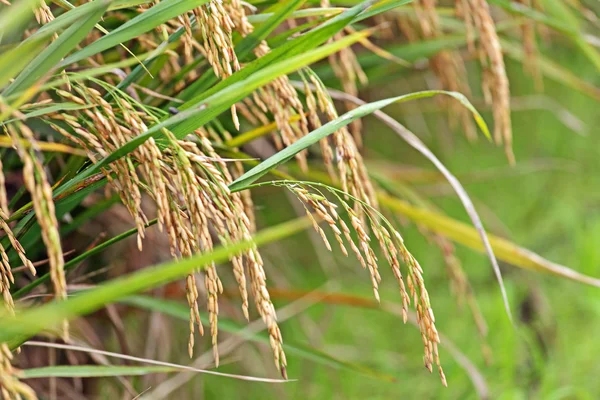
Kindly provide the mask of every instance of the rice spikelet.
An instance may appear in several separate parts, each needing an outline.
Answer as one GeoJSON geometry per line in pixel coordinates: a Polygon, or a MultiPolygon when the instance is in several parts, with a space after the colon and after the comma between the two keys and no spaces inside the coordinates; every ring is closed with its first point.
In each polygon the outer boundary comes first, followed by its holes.
{"type": "Polygon", "coordinates": [[[495,28],[495,24],[491,16],[489,6],[485,0],[457,0],[457,11],[463,18],[466,25],[469,48],[478,54],[483,70],[483,77],[482,86],[486,102],[492,105],[494,121],[494,140],[499,144],[503,143],[506,155],[510,163],[514,164],[515,160],[512,148],[512,134],[510,108],[510,94],[509,83],[506,73],[501,46],[495,28]],[[475,44],[475,30],[478,34],[478,40],[475,44]]]}
{"type": "Polygon", "coordinates": [[[8,346],[4,342],[0,346],[0,392],[4,400],[37,400],[37,396],[32,388],[19,380],[17,372],[12,365],[13,356],[8,346]]]}
{"type": "MultiPolygon", "coordinates": [[[[335,155],[336,165],[341,180],[342,190],[376,208],[378,204],[373,185],[369,177],[365,165],[352,136],[346,127],[342,127],[333,134],[333,142],[335,146],[335,155]]],[[[331,98],[322,82],[312,71],[306,70],[307,77],[303,74],[304,89],[308,106],[311,111],[311,123],[317,128],[322,125],[314,110],[319,109],[330,121],[339,117],[331,98]]],[[[322,139],[321,145],[324,162],[331,174],[332,169],[333,153],[327,139],[322,139]]]]}
{"type": "MultiPolygon", "coordinates": [[[[463,60],[457,52],[446,50],[442,50],[430,58],[430,66],[437,77],[439,81],[439,85],[442,89],[461,93],[468,97],[470,96],[470,89],[467,82],[465,66],[463,60]]],[[[432,40],[443,35],[436,10],[437,0],[418,0],[412,3],[417,17],[421,38],[428,40],[432,40]]],[[[454,125],[458,119],[461,123],[468,139],[473,141],[477,136],[476,131],[469,111],[455,100],[443,96],[436,99],[448,108],[449,120],[454,125]]],[[[412,38],[413,42],[420,39],[412,38]]]]}
{"type": "MultiPolygon", "coordinates": [[[[365,86],[369,81],[361,66],[356,55],[351,47],[345,47],[339,51],[329,56],[329,62],[336,76],[340,81],[345,92],[354,96],[358,96],[358,82],[365,86]]],[[[362,147],[362,139],[361,135],[362,127],[361,119],[355,119],[349,126],[349,130],[358,148],[362,147]]],[[[346,102],[344,105],[348,111],[352,110],[357,107],[354,103],[346,102]]],[[[320,0],[321,7],[326,8],[331,6],[330,0],[320,0]]],[[[341,32],[335,35],[331,40],[334,41],[340,40],[345,34],[341,32]]]]}
{"type": "MultiPolygon", "coordinates": [[[[305,115],[304,107],[295,89],[291,84],[288,77],[284,75],[277,78],[253,94],[252,101],[256,107],[260,110],[259,115],[269,112],[273,114],[281,137],[273,136],[274,142],[278,150],[290,145],[300,138],[308,134],[308,122],[305,115]],[[296,114],[301,119],[295,124],[289,123],[296,114]]],[[[244,37],[248,36],[254,31],[254,27],[248,20],[241,0],[230,0],[223,5],[231,18],[237,31],[244,37]]],[[[255,56],[259,59],[271,51],[266,41],[262,41],[253,50],[255,56]]],[[[307,170],[306,151],[302,151],[295,156],[302,170],[307,170]]],[[[236,128],[239,128],[239,122],[235,120],[236,128]]],[[[248,104],[248,100],[244,103],[248,104]]]]}
{"type": "MultiPolygon", "coordinates": [[[[524,67],[525,71],[531,75],[534,79],[536,88],[540,91],[543,87],[542,77],[537,60],[538,50],[536,39],[536,22],[532,19],[526,19],[521,26],[521,35],[523,43],[523,47],[525,54],[524,67]]],[[[538,2],[533,0],[517,0],[519,3],[528,8],[534,8],[538,2]]]]}

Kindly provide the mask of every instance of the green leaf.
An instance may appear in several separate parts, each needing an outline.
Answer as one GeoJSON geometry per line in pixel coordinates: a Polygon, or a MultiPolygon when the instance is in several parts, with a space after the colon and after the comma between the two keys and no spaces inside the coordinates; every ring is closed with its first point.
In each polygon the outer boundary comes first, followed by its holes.
{"type": "MultiPolygon", "coordinates": [[[[68,102],[59,103],[45,107],[41,107],[29,112],[23,114],[25,120],[31,118],[33,118],[61,111],[71,111],[84,109],[94,107],[90,105],[84,105],[68,102]]],[[[17,118],[13,118],[0,123],[0,126],[17,120],[17,118]]],[[[0,59],[0,69],[1,67],[1,61],[0,59]]]]}
{"type": "Polygon", "coordinates": [[[206,3],[209,0],[166,0],[161,2],[130,20],[118,28],[77,52],[63,61],[60,66],[66,66],[77,62],[111,48],[145,33],[164,23],[206,3]]]}
{"type": "MultiPolygon", "coordinates": [[[[439,213],[414,206],[404,201],[385,194],[378,194],[378,199],[382,206],[399,213],[416,223],[435,233],[442,235],[458,243],[480,252],[485,252],[484,246],[476,229],[466,224],[439,213]]],[[[552,274],[570,280],[596,287],[600,287],[600,280],[580,273],[568,267],[554,263],[531,251],[521,247],[503,238],[487,233],[488,238],[495,254],[498,258],[519,268],[552,274]]]]}
{"type": "Polygon", "coordinates": [[[2,87],[23,70],[23,69],[39,52],[43,50],[47,43],[50,39],[51,35],[46,35],[44,36],[40,36],[35,40],[30,41],[5,52],[0,55],[0,88],[2,87]]]}
{"type": "Polygon", "coordinates": [[[182,370],[174,367],[158,366],[131,366],[115,365],[109,366],[87,365],[62,365],[60,366],[53,366],[27,369],[18,371],[18,378],[23,379],[60,377],[67,378],[90,378],[109,377],[132,376],[142,376],[150,374],[176,372],[182,370]]]}
{"type": "Polygon", "coordinates": [[[300,139],[290,146],[277,153],[250,170],[234,181],[230,186],[231,192],[240,191],[264,175],[272,169],[286,162],[302,151],[355,120],[370,114],[391,104],[396,103],[439,95],[448,95],[460,101],[473,115],[476,122],[487,137],[490,138],[490,134],[487,126],[480,115],[464,95],[454,92],[436,90],[413,93],[386,99],[360,106],[315,130],[300,139]]]}
{"type": "MultiPolygon", "coordinates": [[[[304,359],[312,361],[318,364],[369,376],[376,379],[388,382],[392,382],[397,381],[395,377],[389,375],[360,364],[350,363],[331,356],[319,350],[304,344],[291,342],[288,339],[283,346],[287,354],[295,355],[304,359]]],[[[188,306],[178,302],[145,296],[133,296],[125,299],[121,302],[123,303],[163,313],[187,322],[189,321],[189,310],[188,306]]],[[[268,344],[270,339],[267,334],[253,333],[251,334],[245,333],[245,327],[236,323],[229,319],[220,316],[219,321],[219,329],[223,331],[238,335],[242,334],[245,339],[268,344]]]]}
{"type": "MultiPolygon", "coordinates": [[[[541,55],[536,55],[535,61],[539,67],[542,74],[547,77],[583,93],[599,101],[600,101],[600,89],[592,84],[581,79],[577,74],[545,57],[541,55]]],[[[524,62],[526,55],[521,47],[507,40],[501,40],[501,45],[507,56],[520,62],[524,62]]]]}
{"type": "Polygon", "coordinates": [[[39,0],[22,0],[18,1],[13,1],[11,7],[3,6],[3,10],[0,14],[0,37],[5,36],[9,36],[13,34],[17,28],[23,25],[28,21],[32,19],[34,15],[33,10],[39,2],[39,0]]]}
{"type": "MultiPolygon", "coordinates": [[[[223,262],[233,255],[250,248],[269,243],[290,236],[307,228],[312,223],[306,218],[300,218],[268,228],[258,233],[253,240],[244,241],[216,248],[214,250],[185,259],[173,261],[142,270],[113,280],[63,301],[53,302],[43,306],[18,312],[14,318],[0,330],[0,342],[5,342],[12,348],[16,348],[30,337],[45,330],[55,328],[65,319],[71,319],[97,310],[108,304],[113,303],[134,294],[157,287],[182,277],[209,264],[223,262]]],[[[10,318],[7,314],[1,318],[10,318]]]]}
{"type": "Polygon", "coordinates": [[[243,38],[235,47],[236,54],[239,59],[244,59],[247,54],[251,51],[284,21],[297,9],[304,4],[306,0],[289,0],[291,1],[282,2],[278,4],[276,9],[274,9],[270,17],[265,22],[260,25],[249,35],[243,38]]]}
{"type": "Polygon", "coordinates": [[[413,0],[383,0],[373,4],[370,8],[360,15],[361,16],[352,22],[359,22],[363,20],[374,16],[391,10],[400,6],[412,3],[413,0]]]}
{"type": "Polygon", "coordinates": [[[572,9],[567,3],[560,1],[555,1],[543,0],[545,13],[553,16],[553,19],[562,20],[563,24],[573,28],[578,32],[575,34],[567,35],[572,41],[591,62],[595,66],[598,71],[600,71],[600,54],[596,48],[586,41],[581,32],[580,33],[582,23],[581,22],[579,16],[575,15],[572,9]]]}
{"type": "MultiPolygon", "coordinates": [[[[348,35],[340,39],[299,55],[282,60],[272,65],[267,66],[255,72],[246,79],[240,81],[234,80],[235,74],[220,83],[226,83],[225,88],[217,92],[210,90],[211,95],[192,105],[197,107],[206,106],[200,111],[174,126],[171,130],[177,138],[182,138],[194,130],[202,126],[228,109],[232,105],[243,99],[259,88],[269,83],[278,77],[288,74],[322,59],[361,40],[368,35],[368,30],[348,35]],[[232,79],[234,83],[227,82],[232,79]]],[[[188,102],[180,108],[185,110],[190,103],[188,102]]],[[[255,61],[263,60],[267,55],[255,61]]],[[[250,66],[246,66],[240,73],[244,71],[250,66]]]]}
{"type": "Polygon", "coordinates": [[[4,90],[3,95],[7,96],[17,91],[26,90],[30,86],[52,71],[58,62],[63,58],[80,42],[85,38],[102,16],[107,9],[111,1],[105,0],[94,0],[89,8],[87,15],[68,28],[55,40],[30,62],[27,66],[8,87],[4,90]]]}
{"type": "MultiPolygon", "coordinates": [[[[307,8],[300,10],[295,11],[290,14],[287,18],[298,18],[319,17],[336,15],[344,12],[347,8],[339,7],[321,7],[317,8],[307,8]]],[[[267,12],[262,12],[264,13],[248,15],[247,18],[250,23],[255,24],[261,23],[266,21],[272,17],[275,13],[267,12]]]]}

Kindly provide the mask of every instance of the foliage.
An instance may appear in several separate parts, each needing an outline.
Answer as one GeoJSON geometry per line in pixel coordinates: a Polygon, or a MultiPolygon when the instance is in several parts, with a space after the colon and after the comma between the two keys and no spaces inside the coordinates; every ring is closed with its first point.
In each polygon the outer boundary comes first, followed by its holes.
{"type": "Polygon", "coordinates": [[[584,350],[573,350],[583,362],[561,376],[561,366],[569,352],[559,347],[563,325],[578,337],[596,325],[571,312],[560,291],[574,292],[573,304],[593,315],[597,307],[597,260],[598,218],[587,210],[598,202],[597,179],[583,171],[598,170],[594,135],[564,138],[564,129],[585,135],[600,97],[597,5],[562,1],[458,0],[450,3],[427,0],[306,1],[174,0],[0,1],[0,220],[0,288],[4,301],[0,334],[0,384],[4,398],[141,396],[145,398],[216,396],[323,397],[500,397],[595,397],[600,391],[592,382],[579,388],[577,370],[591,362],[584,350]],[[556,160],[540,165],[537,153],[579,161],[582,169],[574,172],[556,160]],[[491,268],[472,268],[485,264],[453,243],[484,253],[491,268]],[[427,370],[438,369],[441,384],[416,369],[421,356],[427,370]],[[369,278],[375,299],[367,298],[359,264],[369,278]],[[265,359],[269,346],[280,377],[265,359]],[[567,322],[556,325],[552,315],[562,315],[567,322]],[[573,268],[545,259],[553,255],[573,268]],[[197,338],[207,328],[210,341],[197,338]],[[461,304],[471,317],[462,319],[461,304]],[[539,254],[515,243],[533,246],[539,254]]]}

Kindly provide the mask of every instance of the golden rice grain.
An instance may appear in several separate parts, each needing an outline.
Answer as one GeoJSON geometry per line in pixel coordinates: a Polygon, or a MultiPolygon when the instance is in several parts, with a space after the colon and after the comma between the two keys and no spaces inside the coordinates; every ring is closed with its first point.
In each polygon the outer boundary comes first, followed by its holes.
{"type": "Polygon", "coordinates": [[[8,346],[4,342],[0,346],[0,392],[4,400],[37,400],[37,396],[32,388],[23,382],[19,381],[17,372],[12,365],[13,356],[8,346]]]}
{"type": "Polygon", "coordinates": [[[484,0],[457,0],[457,10],[466,22],[468,42],[472,50],[477,52],[484,71],[482,85],[486,103],[491,104],[494,120],[494,139],[499,144],[503,143],[506,155],[510,163],[514,164],[515,160],[512,148],[512,135],[510,105],[510,94],[509,83],[506,73],[501,46],[495,28],[495,24],[491,16],[488,3],[484,0]],[[479,37],[475,47],[474,32],[478,33],[479,37]]]}

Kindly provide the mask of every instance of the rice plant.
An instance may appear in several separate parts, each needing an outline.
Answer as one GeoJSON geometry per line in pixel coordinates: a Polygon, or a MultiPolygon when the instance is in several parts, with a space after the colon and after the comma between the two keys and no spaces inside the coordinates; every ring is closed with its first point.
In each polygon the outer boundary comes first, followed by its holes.
{"type": "MultiPolygon", "coordinates": [[[[569,2],[458,0],[452,3],[429,0],[307,1],[171,0],[3,1],[0,7],[0,125],[2,129],[0,176],[0,288],[4,301],[0,334],[0,385],[4,399],[118,397],[145,398],[198,398],[198,391],[176,393],[185,382],[184,372],[200,374],[207,382],[217,377],[286,386],[298,379],[298,369],[289,369],[301,359],[386,381],[388,375],[318,350],[318,345],[304,347],[287,341],[282,323],[296,302],[351,304],[393,312],[403,336],[421,337],[425,369],[436,370],[444,387],[453,383],[445,374],[440,349],[453,348],[436,327],[434,296],[440,282],[428,282],[437,266],[421,262],[403,232],[412,222],[433,249],[440,248],[445,271],[444,281],[459,304],[467,303],[484,356],[495,349],[487,341],[488,326],[477,300],[477,291],[452,242],[484,252],[496,283],[492,296],[498,299],[506,336],[518,336],[519,323],[497,259],[521,268],[548,273],[583,285],[600,286],[598,279],[550,261],[503,238],[487,233],[476,202],[438,155],[440,146],[434,152],[421,137],[382,109],[430,106],[443,117],[434,119],[447,133],[434,136],[437,143],[466,140],[474,154],[494,143],[493,154],[504,153],[503,164],[519,166],[513,147],[512,90],[506,58],[515,59],[540,91],[547,78],[599,99],[597,87],[545,59],[537,43],[569,42],[594,68],[600,68],[600,58],[589,30],[598,26],[594,7],[569,2]],[[369,143],[388,140],[395,135],[420,154],[449,186],[470,224],[453,219],[404,179],[398,180],[391,163],[382,168],[369,143]],[[297,240],[303,252],[315,252],[320,267],[333,283],[356,273],[373,292],[373,300],[321,291],[316,285],[300,296],[293,277],[303,273],[276,262],[270,250],[283,240],[297,240]],[[264,330],[275,369],[247,367],[268,350],[232,359],[235,338],[258,340],[250,330],[264,330]],[[427,87],[399,92],[375,91],[383,82],[410,79],[423,75],[427,87]],[[297,217],[291,219],[271,204],[264,210],[265,193],[294,208],[297,217]],[[163,313],[188,322],[171,328],[159,314],[163,313]],[[106,389],[82,384],[110,377],[106,389]],[[396,278],[397,288],[385,291],[385,276],[396,278]],[[115,337],[105,331],[107,322],[115,328],[115,337]],[[375,120],[387,126],[385,130],[371,127],[375,120]],[[126,364],[112,363],[112,357],[130,361],[126,364]],[[297,239],[302,232],[312,239],[308,242],[297,239]],[[401,328],[410,321],[418,330],[401,328]],[[210,346],[209,359],[201,352],[210,346]],[[280,309],[284,299],[294,301],[280,309]]],[[[403,382],[409,379],[396,371],[390,379],[403,382]]]]}

